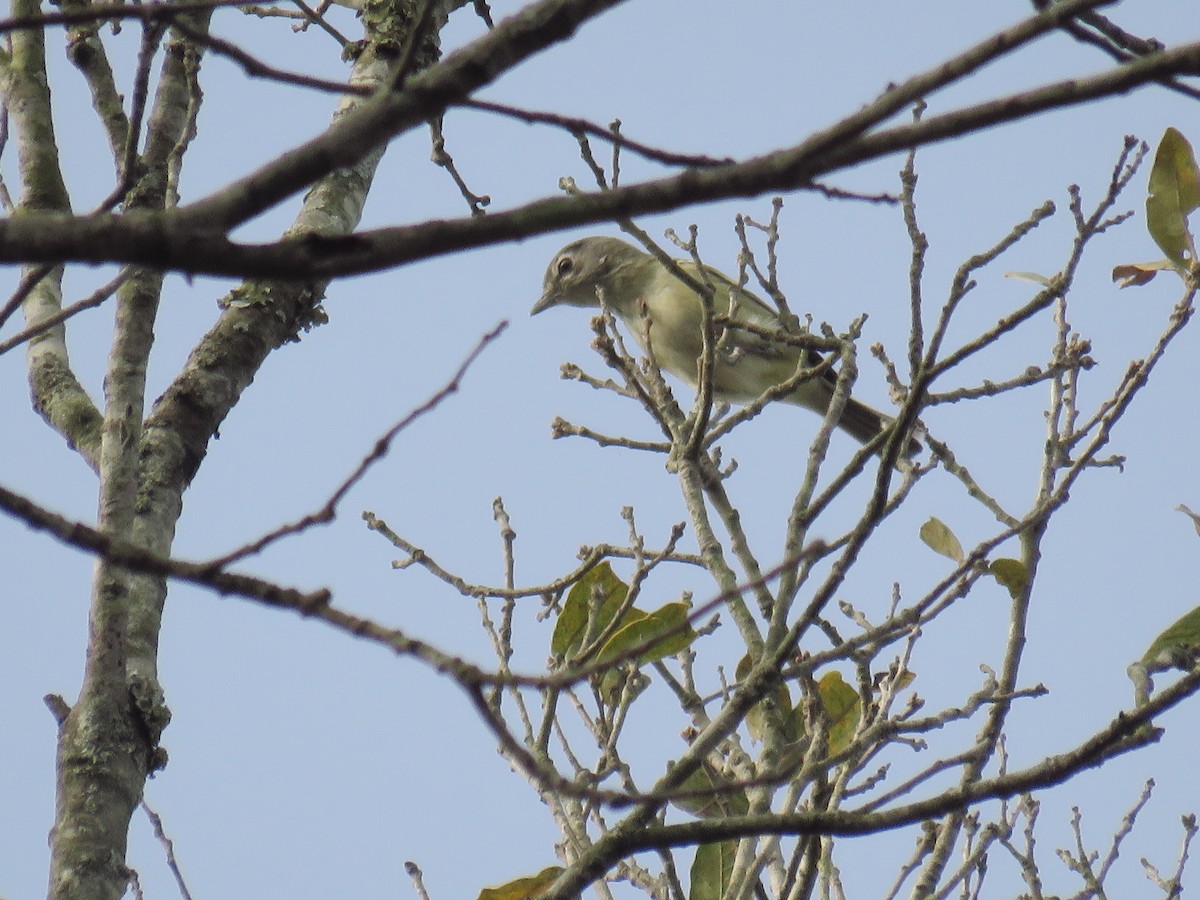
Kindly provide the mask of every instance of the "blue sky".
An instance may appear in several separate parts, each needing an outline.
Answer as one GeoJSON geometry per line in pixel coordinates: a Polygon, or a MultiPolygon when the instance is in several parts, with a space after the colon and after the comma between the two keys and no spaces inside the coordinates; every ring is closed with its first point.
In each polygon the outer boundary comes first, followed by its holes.
{"type": "MultiPolygon", "coordinates": [[[[438,411],[415,424],[344,502],[337,521],[271,548],[242,568],[298,588],[332,587],[337,604],[403,628],[479,663],[491,660],[476,607],[416,568],[392,570],[398,552],[362,526],[365,508],[470,581],[500,583],[503,563],[491,503],[501,496],[517,530],[517,581],[539,584],[571,569],[578,546],[625,539],[621,508],[631,504],[651,546],[685,515],[676,485],[658,458],[549,437],[556,414],[610,432],[655,436],[638,408],[557,378],[567,359],[599,372],[585,315],[563,310],[528,319],[546,264],[561,244],[598,226],[336,282],[325,301],[331,323],[274,354],[225,424],[186,498],[175,553],[191,560],[221,554],[320,505],[384,431],[442,385],[482,334],[504,318],[512,323],[438,411]]],[[[407,896],[403,860],[417,861],[435,898],[460,897],[553,863],[554,827],[534,794],[508,767],[457,688],[423,668],[281,612],[173,584],[163,628],[161,674],[175,718],[163,739],[172,762],[148,787],[196,896],[407,896]]],[[[607,122],[618,116],[628,136],[674,149],[742,157],[796,142],[900,81],[1027,14],[1026,4],[933,2],[811,4],[630,1],[494,83],[483,97],[607,122]]],[[[1194,605],[1195,532],[1175,504],[1197,508],[1194,329],[1183,334],[1115,435],[1111,449],[1129,456],[1125,471],[1098,470],[1083,479],[1047,539],[1022,684],[1052,689],[1013,715],[1008,746],[1014,767],[1074,745],[1131,702],[1125,668],[1161,630],[1194,605]]],[[[922,151],[917,210],[931,244],[924,290],[934,309],[963,259],[988,247],[1048,198],[1060,213],[980,278],[952,338],[962,340],[1025,301],[1036,288],[1002,273],[1058,270],[1072,240],[1066,186],[1078,183],[1088,206],[1102,194],[1126,133],[1154,143],[1171,124],[1195,141],[1196,103],[1158,88],[1047,115],[922,151]]],[[[9,519],[0,519],[5,602],[0,605],[0,709],[6,758],[0,776],[0,897],[23,898],[44,893],[53,805],[54,725],[40,698],[79,687],[92,561],[9,519]]],[[[856,397],[886,407],[883,373],[864,348],[880,340],[901,360],[905,340],[909,249],[898,209],[797,194],[785,197],[780,277],[794,309],[841,329],[867,312],[856,397]]],[[[1169,869],[1180,840],[1179,815],[1200,807],[1191,761],[1197,735],[1193,708],[1164,716],[1165,741],[1046,794],[1040,826],[1047,890],[1073,890],[1050,848],[1070,845],[1070,806],[1083,808],[1085,835],[1102,849],[1150,775],[1159,786],[1123,852],[1112,896],[1145,896],[1139,856],[1169,869]]],[[[201,127],[181,186],[185,201],[203,196],[325,127],[333,101],[248,79],[228,61],[208,59],[201,127]]],[[[1091,339],[1099,366],[1083,378],[1083,403],[1095,404],[1162,330],[1179,286],[1165,276],[1143,290],[1118,292],[1108,278],[1113,264],[1158,257],[1140,217],[1148,165],[1120,205],[1139,216],[1094,243],[1071,302],[1072,327],[1091,339]]],[[[446,117],[446,144],[471,187],[501,210],[554,192],[560,175],[591,184],[571,136],[460,110],[446,117]]],[[[1032,499],[1047,393],[1037,389],[1000,400],[938,408],[927,419],[977,477],[1016,510],[1032,499]]],[[[95,520],[94,476],[29,409],[21,354],[0,356],[0,482],[81,521],[95,520]]],[[[934,473],[861,562],[844,598],[880,616],[895,580],[914,598],[948,570],[917,538],[919,523],[936,514],[970,544],[995,526],[943,473],[934,473]]],[[[786,407],[771,411],[728,445],[741,467],[732,487],[763,559],[777,559],[791,492],[818,419],[786,407]]],[[[981,588],[929,631],[913,664],[928,712],[961,701],[981,684],[979,664],[999,665],[1008,595],[981,588]]],[[[448,177],[428,162],[428,135],[417,130],[389,147],[366,209],[365,227],[464,215],[465,205],[448,177]]],[[[50,39],[59,132],[76,209],[88,209],[112,187],[103,141],[56,31],[50,39]]],[[[931,112],[1107,67],[1105,58],[1055,35],[929,99],[931,112]]],[[[211,322],[232,281],[169,277],[148,394],[159,394],[211,322]]],[[[281,64],[337,79],[346,72],[331,41],[225,10],[214,30],[281,64]]],[[[734,214],[769,217],[770,197],[724,202],[639,221],[653,234],[697,224],[705,260],[730,272],[735,264],[734,214]]],[[[853,896],[876,896],[912,846],[909,832],[844,845],[838,858],[853,896]]],[[[1045,316],[959,374],[962,384],[1007,376],[1046,357],[1054,331],[1045,316]]],[[[1190,3],[1159,0],[1115,9],[1122,26],[1173,45],[1197,38],[1190,3]]],[[[68,342],[80,376],[98,396],[112,323],[107,308],[73,321],[68,342]]],[[[150,897],[172,891],[148,824],[135,817],[129,857],[150,897]]],[[[645,721],[644,773],[682,751],[679,714],[645,721]]],[[[898,156],[836,175],[834,185],[869,192],[898,191],[898,156]]],[[[530,603],[519,621],[520,666],[543,666],[550,632],[530,603]]],[[[272,239],[291,221],[296,200],[240,229],[246,239],[272,239]]],[[[665,603],[687,588],[705,599],[712,586],[684,571],[655,585],[665,603]]],[[[447,50],[478,36],[483,25],[465,8],[443,35],[447,50]]],[[[67,275],[67,298],[81,297],[112,270],[78,268],[67,275]]],[[[1014,865],[997,861],[989,878],[996,897],[1015,894],[1014,865]]],[[[659,166],[625,158],[624,183],[664,174],[659,166]]],[[[961,746],[975,726],[935,736],[938,747],[961,746]]],[[[136,48],[136,29],[128,25],[113,55],[136,48]]],[[[830,452],[846,457],[853,445],[839,437],[830,452]]],[[[15,185],[11,146],[1,165],[15,185]]],[[[492,3],[498,18],[520,5],[492,3]]],[[[936,751],[895,765],[924,765],[936,751]]]]}

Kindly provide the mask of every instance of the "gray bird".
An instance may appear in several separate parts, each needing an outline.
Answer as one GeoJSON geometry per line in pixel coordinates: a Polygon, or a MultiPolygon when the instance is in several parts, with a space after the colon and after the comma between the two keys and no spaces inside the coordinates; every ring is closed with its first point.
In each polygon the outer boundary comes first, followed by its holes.
{"type": "MultiPolygon", "coordinates": [[[[588,237],[568,244],[557,253],[545,273],[542,295],[531,310],[531,316],[555,306],[600,307],[602,299],[642,344],[645,333],[638,301],[643,302],[650,322],[650,341],[659,367],[695,387],[702,348],[701,303],[699,296],[652,255],[613,237],[588,237]]],[[[717,349],[712,379],[714,395],[720,401],[747,403],[796,374],[804,354],[804,366],[812,367],[822,360],[818,353],[757,335],[743,329],[730,328],[717,349]]],[[[772,308],[713,268],[705,266],[706,275],[715,288],[714,313],[766,329],[780,330],[781,322],[772,308]]],[[[890,418],[853,398],[847,399],[838,426],[861,443],[869,442],[890,424],[890,418]]],[[[835,387],[836,375],[828,370],[820,376],[802,382],[782,400],[825,414],[835,387]]],[[[683,272],[703,283],[699,268],[694,261],[677,260],[683,272]]],[[[920,451],[920,443],[910,438],[904,453],[910,456],[920,451]]]]}

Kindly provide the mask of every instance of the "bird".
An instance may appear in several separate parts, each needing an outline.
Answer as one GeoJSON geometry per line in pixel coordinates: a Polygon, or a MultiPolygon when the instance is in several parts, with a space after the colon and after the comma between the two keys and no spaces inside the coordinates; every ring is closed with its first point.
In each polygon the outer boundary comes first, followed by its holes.
{"type": "MultiPolygon", "coordinates": [[[[569,243],[554,256],[545,273],[542,294],[530,311],[532,316],[558,306],[598,308],[603,304],[618,316],[660,368],[696,387],[703,345],[701,296],[654,256],[614,237],[592,236],[569,243]],[[649,348],[643,314],[649,319],[649,348]]],[[[712,375],[713,395],[719,401],[745,404],[794,376],[801,366],[814,367],[823,361],[820,353],[732,326],[718,343],[712,375]]],[[[713,312],[764,330],[779,331],[784,325],[772,307],[715,269],[687,260],[676,260],[681,270],[702,284],[706,279],[714,289],[713,312]]],[[[891,424],[891,418],[854,398],[847,399],[837,426],[864,445],[874,439],[891,424]]],[[[836,374],[830,369],[802,382],[780,399],[825,415],[836,386],[836,374]]],[[[905,457],[920,452],[921,444],[911,437],[904,446],[905,457]]]]}

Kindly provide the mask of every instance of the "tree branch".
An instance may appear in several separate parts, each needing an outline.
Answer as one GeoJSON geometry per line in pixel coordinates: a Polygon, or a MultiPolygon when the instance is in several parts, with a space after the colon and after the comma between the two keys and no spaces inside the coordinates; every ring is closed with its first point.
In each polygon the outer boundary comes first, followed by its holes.
{"type": "MultiPolygon", "coordinates": [[[[339,237],[304,235],[262,245],[237,243],[214,231],[214,225],[228,225],[251,210],[237,202],[226,208],[218,197],[164,214],[78,218],[56,213],[32,213],[0,222],[0,262],[129,262],[188,273],[267,277],[281,280],[322,279],[383,269],[426,258],[633,215],[669,211],[719,199],[754,196],[771,191],[805,189],[816,178],[903,150],[948,140],[1051,109],[1072,106],[1153,83],[1167,73],[1200,72],[1200,41],[1087,78],[1061,82],[845,141],[842,145],[812,149],[811,142],[732,165],[692,170],[668,178],[602,192],[539,200],[504,212],[366,231],[339,237]],[[204,222],[207,211],[216,217],[204,222]]],[[[233,185],[257,197],[285,177],[265,171],[261,183],[253,179],[233,185]]],[[[314,153],[325,145],[308,145],[314,153]]]]}
{"type": "Polygon", "coordinates": [[[1195,669],[1135,711],[1119,713],[1107,727],[1068,752],[1048,758],[1029,768],[953,788],[932,797],[883,812],[866,814],[853,811],[810,812],[717,818],[674,825],[650,826],[624,830],[616,828],[605,835],[543,895],[549,900],[573,896],[594,880],[601,878],[616,860],[641,851],[753,836],[786,835],[850,836],[872,834],[924,821],[988,800],[1009,798],[1062,783],[1085,769],[1097,767],[1111,758],[1158,740],[1157,732],[1138,732],[1156,716],[1200,691],[1200,669],[1195,669]]]}

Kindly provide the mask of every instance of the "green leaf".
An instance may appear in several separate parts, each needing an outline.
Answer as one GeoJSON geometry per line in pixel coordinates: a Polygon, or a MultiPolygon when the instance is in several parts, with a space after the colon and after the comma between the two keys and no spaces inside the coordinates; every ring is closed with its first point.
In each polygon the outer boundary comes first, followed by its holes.
{"type": "Polygon", "coordinates": [[[818,684],[818,691],[829,722],[828,754],[835,755],[843,751],[849,745],[861,718],[861,699],[856,691],[845,681],[838,671],[831,671],[822,676],[818,684]]]}
{"type": "Polygon", "coordinates": [[[679,798],[672,800],[673,805],[696,816],[703,818],[720,818],[746,814],[749,808],[749,802],[743,790],[716,792],[718,788],[724,783],[716,773],[707,766],[702,766],[690,774],[681,786],[681,792],[694,793],[697,797],[679,798]]]}
{"type": "Polygon", "coordinates": [[[902,690],[912,684],[917,674],[907,668],[894,677],[892,672],[879,672],[874,675],[873,682],[873,689],[877,692],[881,690],[883,685],[886,680],[895,677],[895,682],[893,688],[894,691],[902,690]]]}
{"type": "Polygon", "coordinates": [[[1007,588],[1012,598],[1017,599],[1024,590],[1029,580],[1028,568],[1019,560],[1008,558],[1001,558],[989,562],[989,570],[999,583],[1007,588]]]}
{"type": "Polygon", "coordinates": [[[731,879],[738,841],[731,841],[701,844],[697,847],[690,873],[689,900],[721,900],[731,879]]]}
{"type": "Polygon", "coordinates": [[[1187,228],[1187,216],[1200,206],[1200,175],[1192,148],[1180,132],[1173,128],[1168,128],[1159,144],[1149,179],[1149,193],[1146,203],[1148,230],[1154,240],[1172,262],[1181,269],[1190,269],[1195,250],[1192,237],[1187,228]]]}
{"type": "Polygon", "coordinates": [[[630,669],[619,665],[615,665],[608,668],[600,678],[598,689],[605,700],[612,705],[619,702],[632,703],[648,686],[648,680],[643,677],[635,677],[636,673],[630,669]]]}
{"type": "Polygon", "coordinates": [[[519,878],[500,886],[481,889],[477,900],[534,900],[543,893],[558,877],[565,870],[560,866],[550,866],[535,875],[519,878]]]}
{"type": "Polygon", "coordinates": [[[1152,643],[1142,658],[1141,662],[1154,668],[1172,666],[1190,668],[1200,650],[1200,606],[1182,617],[1159,635],[1152,643]]]}
{"type": "Polygon", "coordinates": [[[608,662],[625,656],[638,646],[653,639],[656,635],[677,629],[651,645],[637,656],[637,663],[642,664],[656,661],[685,649],[697,638],[696,632],[686,622],[690,609],[689,605],[681,601],[666,604],[650,614],[632,607],[622,619],[619,627],[604,644],[597,655],[597,662],[608,662]]]}
{"type": "Polygon", "coordinates": [[[919,533],[920,539],[936,552],[960,563],[964,561],[965,555],[960,543],[951,530],[939,519],[931,516],[921,527],[919,533]]]}
{"type": "MultiPolygon", "coordinates": [[[[786,740],[796,740],[796,728],[795,715],[791,709],[790,693],[786,684],[781,681],[775,689],[775,702],[783,718],[786,740]]],[[[765,711],[761,699],[747,712],[744,720],[749,734],[754,741],[762,741],[765,733],[765,711]]],[[[736,679],[740,682],[746,678],[753,667],[753,661],[749,655],[744,655],[738,662],[735,672],[736,679]]]]}
{"type": "Polygon", "coordinates": [[[591,627],[591,635],[597,635],[609,624],[628,595],[628,586],[615,575],[607,561],[603,561],[588,571],[571,588],[557,620],[551,643],[551,654],[567,660],[581,649],[591,627]],[[602,597],[592,622],[589,615],[593,608],[593,592],[597,592],[602,597]]]}

